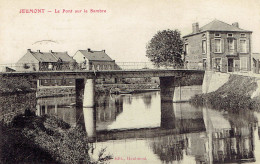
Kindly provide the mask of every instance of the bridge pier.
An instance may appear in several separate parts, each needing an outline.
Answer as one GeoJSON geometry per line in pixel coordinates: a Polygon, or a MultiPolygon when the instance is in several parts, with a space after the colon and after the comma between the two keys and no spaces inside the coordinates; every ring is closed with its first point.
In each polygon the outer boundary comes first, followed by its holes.
{"type": "Polygon", "coordinates": [[[76,79],[76,86],[75,84],[76,90],[76,101],[77,105],[78,103],[82,104],[83,102],[83,106],[87,108],[91,108],[94,107],[95,101],[94,99],[95,95],[95,79],[76,79]]]}
{"type": "Polygon", "coordinates": [[[87,136],[91,138],[96,136],[96,124],[95,109],[93,108],[87,108],[83,107],[83,111],[84,119],[85,127],[87,134],[87,136]]]}
{"type": "Polygon", "coordinates": [[[161,102],[173,102],[174,91],[175,87],[174,85],[175,80],[176,80],[174,76],[171,76],[167,77],[160,77],[160,81],[161,97],[161,102]]]}
{"type": "Polygon", "coordinates": [[[168,129],[172,129],[176,128],[176,125],[175,120],[176,120],[174,112],[173,103],[171,102],[161,102],[161,128],[168,129]]]}
{"type": "Polygon", "coordinates": [[[85,125],[85,127],[88,137],[95,137],[96,135],[96,128],[95,109],[95,79],[76,79],[76,86],[75,84],[76,90],[76,102],[77,106],[81,108],[81,110],[83,106],[83,113],[85,125]]]}
{"type": "Polygon", "coordinates": [[[94,101],[95,93],[95,79],[85,79],[84,95],[83,100],[83,107],[89,108],[93,108],[95,104],[95,99],[94,101]]]}

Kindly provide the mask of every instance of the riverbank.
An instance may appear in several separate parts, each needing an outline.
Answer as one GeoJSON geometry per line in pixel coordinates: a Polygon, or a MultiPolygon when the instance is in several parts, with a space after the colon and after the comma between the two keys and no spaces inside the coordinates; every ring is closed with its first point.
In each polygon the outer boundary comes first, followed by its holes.
{"type": "MultiPolygon", "coordinates": [[[[223,85],[213,89],[209,88],[213,92],[210,92],[194,96],[195,97],[191,98],[191,103],[195,105],[200,106],[206,105],[212,108],[220,110],[230,110],[234,111],[247,109],[252,110],[260,110],[259,104],[260,106],[260,97],[259,93],[255,93],[259,90],[258,80],[259,82],[260,78],[237,75],[229,75],[228,79],[227,80],[223,85]]],[[[215,74],[212,74],[214,80],[214,76],[219,76],[215,74]]],[[[214,83],[212,81],[208,83],[214,83]]],[[[207,85],[211,86],[211,84],[207,85]]]]}
{"type": "Polygon", "coordinates": [[[112,158],[112,157],[108,155],[104,155],[104,151],[99,153],[102,153],[96,161],[92,159],[88,152],[91,148],[88,141],[87,135],[83,127],[77,126],[73,128],[68,124],[54,116],[49,116],[45,115],[41,117],[36,116],[31,111],[26,111],[25,114],[18,115],[14,118],[10,124],[0,123],[1,129],[1,146],[0,150],[1,158],[1,163],[69,163],[67,164],[76,163],[96,163],[103,162],[112,158]]]}

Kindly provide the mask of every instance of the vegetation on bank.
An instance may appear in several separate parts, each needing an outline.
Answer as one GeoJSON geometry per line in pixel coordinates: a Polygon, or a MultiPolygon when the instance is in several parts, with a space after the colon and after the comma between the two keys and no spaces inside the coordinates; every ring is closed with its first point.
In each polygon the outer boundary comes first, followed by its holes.
{"type": "Polygon", "coordinates": [[[38,117],[29,111],[26,111],[25,114],[16,116],[10,124],[6,124],[2,122],[0,125],[2,130],[0,154],[2,163],[70,163],[94,163],[103,162],[108,160],[113,157],[104,155],[104,150],[100,152],[99,157],[96,162],[92,160],[88,153],[89,149],[91,149],[85,130],[81,127],[78,126],[74,128],[68,124],[61,120],[53,116],[46,116],[38,117]]]}
{"type": "Polygon", "coordinates": [[[12,93],[21,92],[30,92],[36,90],[33,88],[36,88],[36,84],[32,82],[30,82],[27,78],[21,77],[1,77],[0,80],[0,94],[12,93]]]}
{"type": "Polygon", "coordinates": [[[259,110],[259,103],[257,99],[251,99],[251,94],[255,91],[257,87],[257,82],[256,84],[255,78],[235,75],[231,75],[227,83],[226,83],[216,91],[210,93],[202,94],[194,96],[191,100],[191,103],[195,105],[200,106],[206,105],[212,108],[222,110],[228,110],[237,111],[242,109],[259,110]]]}
{"type": "Polygon", "coordinates": [[[35,111],[36,101],[36,94],[33,92],[29,92],[31,93],[18,93],[7,95],[1,95],[0,98],[0,111],[1,115],[0,116],[0,120],[4,122],[4,123],[8,123],[11,122],[16,115],[23,114],[25,111],[25,109],[31,109],[31,111],[35,111]]]}

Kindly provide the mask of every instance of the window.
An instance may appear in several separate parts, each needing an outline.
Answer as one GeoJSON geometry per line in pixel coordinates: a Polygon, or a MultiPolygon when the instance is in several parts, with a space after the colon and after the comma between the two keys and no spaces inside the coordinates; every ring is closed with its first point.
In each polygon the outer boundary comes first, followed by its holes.
{"type": "Polygon", "coordinates": [[[207,64],[205,63],[207,63],[206,59],[203,59],[203,66],[204,70],[206,70],[207,64]]]}
{"type": "Polygon", "coordinates": [[[215,33],[215,35],[213,36],[217,37],[221,37],[220,33],[215,33]]]}
{"type": "Polygon", "coordinates": [[[242,33],[241,32],[241,37],[246,37],[246,34],[242,33]]]}
{"type": "Polygon", "coordinates": [[[218,71],[220,71],[221,65],[221,58],[216,58],[215,61],[215,69],[218,71]]]}
{"type": "Polygon", "coordinates": [[[227,40],[228,42],[228,52],[233,53],[235,48],[234,43],[234,39],[229,39],[227,40]]]}
{"type": "Polygon", "coordinates": [[[184,50],[186,54],[187,56],[188,54],[188,49],[189,51],[188,46],[188,44],[185,44],[184,50]]]}
{"type": "Polygon", "coordinates": [[[205,54],[206,54],[206,49],[207,51],[206,44],[206,40],[202,40],[202,53],[205,54]]]}
{"type": "Polygon", "coordinates": [[[48,69],[52,70],[53,66],[51,62],[50,64],[49,62],[48,69]]]}
{"type": "Polygon", "coordinates": [[[240,40],[240,52],[242,53],[246,53],[246,48],[247,44],[246,46],[246,40],[240,40]]]}
{"type": "Polygon", "coordinates": [[[233,37],[233,34],[232,33],[228,33],[227,36],[228,37],[233,37]]]}
{"type": "Polygon", "coordinates": [[[249,58],[245,57],[241,57],[240,60],[240,64],[241,70],[247,70],[247,59],[249,58]]]}
{"type": "Polygon", "coordinates": [[[215,39],[215,51],[216,53],[220,53],[221,51],[221,39],[215,39]]]}

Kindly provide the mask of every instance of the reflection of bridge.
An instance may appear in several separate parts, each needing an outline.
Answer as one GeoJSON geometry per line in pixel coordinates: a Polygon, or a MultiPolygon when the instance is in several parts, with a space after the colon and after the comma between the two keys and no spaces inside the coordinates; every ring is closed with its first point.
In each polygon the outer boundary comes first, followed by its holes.
{"type": "MultiPolygon", "coordinates": [[[[73,125],[73,126],[79,123],[85,125],[86,130],[88,135],[93,136],[92,141],[104,142],[110,140],[143,139],[147,141],[152,145],[153,151],[165,160],[180,160],[182,155],[176,156],[177,151],[186,150],[186,153],[196,157],[196,161],[209,162],[218,162],[222,163],[229,162],[241,162],[241,160],[248,162],[254,161],[254,146],[252,125],[232,125],[220,112],[204,108],[205,109],[199,109],[193,108],[187,103],[177,103],[165,102],[161,103],[161,116],[160,125],[151,128],[129,129],[105,130],[97,130],[97,125],[98,123],[116,119],[117,107],[124,108],[120,99],[120,103],[116,104],[116,99],[112,101],[98,96],[100,102],[105,102],[107,103],[100,104],[94,108],[82,108],[82,106],[76,106],[79,108],[64,108],[59,106],[58,104],[63,104],[63,101],[56,100],[58,108],[56,114],[62,118],[65,121],[73,125]],[[111,116],[106,120],[98,120],[98,114],[111,116]],[[82,112],[80,117],[76,114],[76,110],[82,112]],[[112,114],[108,112],[110,110],[112,114]]],[[[49,98],[39,99],[37,104],[42,105],[49,101],[49,98]]],[[[48,108],[48,113],[54,113],[55,108],[50,106],[48,108]]],[[[70,98],[64,98],[68,100],[70,98]]]]}

